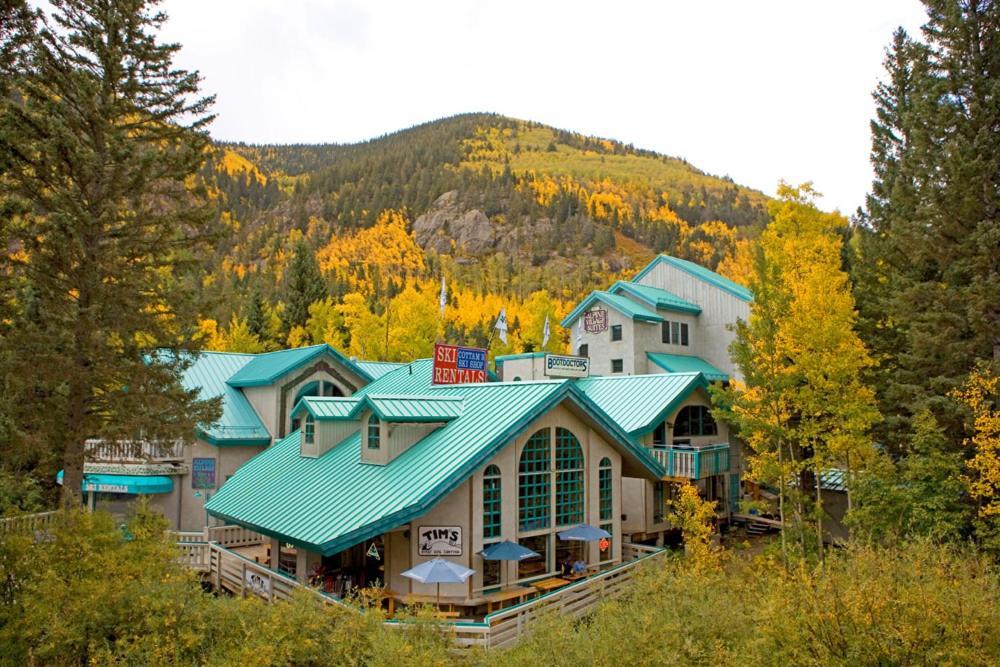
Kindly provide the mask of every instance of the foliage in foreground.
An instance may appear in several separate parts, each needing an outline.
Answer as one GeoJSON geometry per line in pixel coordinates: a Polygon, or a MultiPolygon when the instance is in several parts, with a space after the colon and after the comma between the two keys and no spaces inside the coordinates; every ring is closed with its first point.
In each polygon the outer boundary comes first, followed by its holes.
{"type": "Polygon", "coordinates": [[[714,568],[693,568],[681,557],[644,573],[629,596],[605,604],[588,619],[574,624],[553,616],[517,648],[496,657],[496,662],[508,665],[551,664],[659,664],[774,665],[943,664],[990,665],[1000,662],[1000,639],[993,631],[1000,615],[1000,592],[995,568],[970,550],[938,547],[921,542],[889,549],[857,546],[829,555],[823,565],[800,564],[786,573],[774,558],[725,558],[714,568]]]}
{"type": "Polygon", "coordinates": [[[406,632],[385,628],[380,610],[355,611],[320,607],[308,593],[290,602],[269,605],[255,599],[215,597],[202,591],[193,574],[173,563],[174,547],[165,535],[163,521],[141,508],[124,533],[106,513],[69,513],[53,531],[53,540],[36,544],[21,538],[0,539],[0,665],[46,664],[207,665],[530,664],[743,664],[997,664],[1000,659],[1000,638],[993,631],[1000,619],[1000,588],[995,566],[969,548],[944,547],[923,541],[893,547],[855,546],[830,554],[821,566],[802,562],[786,572],[775,554],[748,558],[733,552],[706,555],[696,568],[689,557],[677,556],[643,569],[628,596],[602,604],[591,616],[575,622],[555,614],[543,619],[520,645],[510,650],[461,655],[449,651],[448,639],[417,618],[406,632]]]}
{"type": "Polygon", "coordinates": [[[33,544],[25,538],[0,539],[0,665],[46,664],[177,665],[302,665],[389,664],[413,661],[425,665],[442,664],[447,658],[445,639],[424,623],[414,622],[411,631],[399,632],[382,627],[383,614],[321,607],[308,592],[291,602],[269,605],[257,599],[244,599],[204,594],[193,574],[174,563],[175,547],[166,535],[163,520],[140,508],[123,532],[106,513],[69,512],[53,531],[51,541],[33,544]]]}

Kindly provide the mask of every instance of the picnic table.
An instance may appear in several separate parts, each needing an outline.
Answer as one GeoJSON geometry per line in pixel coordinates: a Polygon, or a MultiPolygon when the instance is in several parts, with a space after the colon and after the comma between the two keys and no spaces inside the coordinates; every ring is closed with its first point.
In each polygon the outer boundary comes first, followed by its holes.
{"type": "Polygon", "coordinates": [[[542,592],[547,592],[553,589],[561,587],[570,583],[569,580],[559,577],[554,577],[533,583],[532,586],[542,592]]]}
{"type": "Polygon", "coordinates": [[[491,593],[482,595],[482,599],[487,602],[488,613],[494,612],[494,605],[498,608],[502,608],[504,602],[509,600],[516,599],[520,602],[527,596],[535,591],[531,587],[516,585],[491,593]]]}

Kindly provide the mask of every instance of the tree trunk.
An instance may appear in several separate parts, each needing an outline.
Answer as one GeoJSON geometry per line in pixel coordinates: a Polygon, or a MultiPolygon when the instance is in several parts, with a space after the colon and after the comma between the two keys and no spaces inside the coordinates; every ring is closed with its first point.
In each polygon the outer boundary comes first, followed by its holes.
{"type": "Polygon", "coordinates": [[[820,473],[819,462],[813,457],[816,463],[815,482],[816,505],[818,552],[821,563],[824,557],[823,523],[822,519],[823,507],[821,491],[820,473]]]}

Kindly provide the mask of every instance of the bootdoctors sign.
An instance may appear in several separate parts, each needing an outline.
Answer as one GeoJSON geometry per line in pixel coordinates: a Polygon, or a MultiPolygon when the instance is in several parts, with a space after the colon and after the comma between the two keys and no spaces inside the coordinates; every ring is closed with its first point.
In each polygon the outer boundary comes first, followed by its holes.
{"type": "Polygon", "coordinates": [[[580,356],[569,356],[546,354],[544,361],[544,374],[549,377],[573,378],[589,377],[589,358],[580,356]]]}
{"type": "Polygon", "coordinates": [[[461,556],[463,552],[462,541],[462,528],[458,526],[419,526],[418,531],[418,556],[461,556]]]}
{"type": "Polygon", "coordinates": [[[486,368],[486,350],[478,348],[469,348],[450,345],[436,344],[434,352],[433,365],[433,384],[483,383],[487,381],[486,368]]]}

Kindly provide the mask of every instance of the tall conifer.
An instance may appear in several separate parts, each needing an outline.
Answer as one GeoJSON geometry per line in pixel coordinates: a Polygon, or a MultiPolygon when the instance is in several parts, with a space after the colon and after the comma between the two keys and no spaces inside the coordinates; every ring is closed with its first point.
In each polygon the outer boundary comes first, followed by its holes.
{"type": "Polygon", "coordinates": [[[38,31],[27,44],[27,60],[10,74],[13,93],[0,100],[0,131],[4,137],[2,194],[22,204],[18,214],[0,219],[0,230],[12,251],[4,255],[3,299],[18,303],[20,294],[32,293],[34,317],[20,317],[6,323],[1,342],[16,361],[4,372],[28,379],[18,418],[33,445],[47,444],[57,452],[65,471],[64,497],[68,502],[80,496],[86,438],[171,438],[191,436],[195,423],[214,417],[218,406],[202,402],[178,383],[186,356],[170,352],[187,345],[193,332],[199,256],[209,236],[209,215],[190,185],[210,142],[205,130],[211,98],[198,97],[199,74],[176,69],[171,61],[180,46],[158,42],[156,33],[165,19],[154,0],[51,0],[51,14],[39,17],[38,31]]]}

